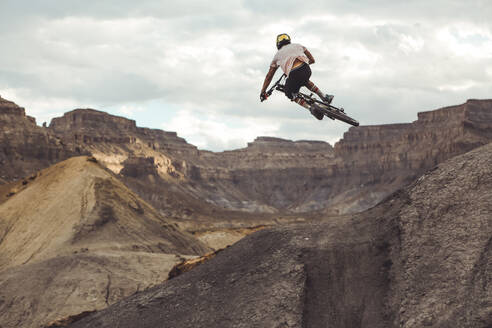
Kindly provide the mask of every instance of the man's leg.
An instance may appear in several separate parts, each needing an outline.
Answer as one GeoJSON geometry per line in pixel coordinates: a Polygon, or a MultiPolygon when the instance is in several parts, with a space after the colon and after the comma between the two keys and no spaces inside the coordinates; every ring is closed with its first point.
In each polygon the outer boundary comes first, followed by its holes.
{"type": "Polygon", "coordinates": [[[284,89],[285,94],[290,100],[295,102],[300,105],[309,110],[313,116],[315,116],[318,120],[322,120],[324,115],[315,105],[310,105],[301,98],[297,96],[301,86],[305,85],[309,79],[311,72],[308,65],[304,66],[306,67],[302,67],[297,70],[291,72],[289,76],[286,81],[284,89]]]}
{"type": "Polygon", "coordinates": [[[294,94],[294,98],[290,100],[296,102],[298,104],[307,109],[311,109],[310,105],[305,102],[301,97],[296,97],[298,96],[294,94]]]}
{"type": "Polygon", "coordinates": [[[329,104],[331,103],[334,97],[333,95],[324,94],[312,81],[308,81],[308,82],[306,85],[307,88],[311,91],[317,94],[321,99],[329,104]]]}

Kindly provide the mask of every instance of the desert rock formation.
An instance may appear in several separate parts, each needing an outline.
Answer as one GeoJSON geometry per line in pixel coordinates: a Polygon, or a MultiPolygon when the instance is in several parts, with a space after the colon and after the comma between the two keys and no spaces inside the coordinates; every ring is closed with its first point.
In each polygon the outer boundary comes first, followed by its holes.
{"type": "Polygon", "coordinates": [[[464,104],[421,113],[414,123],[352,127],[334,147],[325,142],[315,141],[292,141],[268,137],[259,137],[245,148],[217,153],[199,150],[172,132],[137,127],[135,121],[91,109],[77,109],[53,120],[48,128],[37,127],[31,118],[25,116],[23,109],[2,99],[0,113],[3,125],[11,128],[0,131],[0,139],[6,144],[1,155],[2,180],[11,181],[76,154],[90,154],[120,177],[129,187],[163,214],[192,220],[209,219],[219,212],[239,210],[254,213],[299,213],[322,209],[331,214],[358,212],[371,207],[388,195],[442,161],[492,141],[492,100],[469,100],[464,104]]]}
{"type": "Polygon", "coordinates": [[[330,219],[323,223],[285,226],[257,232],[218,254],[215,258],[180,276],[165,283],[134,295],[74,323],[71,328],[108,327],[299,327],[477,327],[483,328],[492,326],[492,314],[490,303],[492,292],[491,280],[492,192],[492,143],[441,164],[421,177],[405,189],[396,192],[379,205],[360,214],[330,219]]]}
{"type": "MultiPolygon", "coordinates": [[[[358,198],[347,208],[341,208],[341,212],[352,212],[373,205],[394,190],[418,177],[426,171],[439,163],[492,141],[492,100],[469,100],[463,105],[447,107],[432,111],[418,113],[418,120],[412,123],[377,126],[365,126],[358,128],[351,128],[335,146],[335,153],[340,160],[337,165],[339,172],[348,177],[358,177],[360,188],[356,190],[341,190],[334,199],[348,199],[354,191],[358,198]]],[[[352,182],[350,186],[358,185],[352,182]]],[[[345,207],[344,202],[340,204],[345,207]]]]}

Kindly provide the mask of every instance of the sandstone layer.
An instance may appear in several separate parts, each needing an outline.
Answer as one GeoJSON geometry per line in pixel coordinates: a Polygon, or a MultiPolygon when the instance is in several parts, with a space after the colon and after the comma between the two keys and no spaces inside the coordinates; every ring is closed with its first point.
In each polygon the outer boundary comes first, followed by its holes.
{"type": "Polygon", "coordinates": [[[129,190],[109,171],[89,157],[74,157],[41,171],[20,183],[7,185],[11,190],[0,192],[5,198],[0,204],[0,327],[39,327],[59,318],[103,308],[132,293],[164,281],[172,267],[184,258],[205,254],[212,250],[187,233],[180,230],[175,222],[162,216],[147,203],[129,190]]]}
{"type": "Polygon", "coordinates": [[[492,223],[492,143],[439,165],[406,188],[395,193],[371,210],[355,215],[330,219],[323,223],[286,226],[259,231],[218,254],[215,258],[176,278],[118,302],[106,309],[92,314],[72,324],[71,328],[108,327],[305,327],[472,327],[483,328],[492,326],[491,245],[492,223]]]}

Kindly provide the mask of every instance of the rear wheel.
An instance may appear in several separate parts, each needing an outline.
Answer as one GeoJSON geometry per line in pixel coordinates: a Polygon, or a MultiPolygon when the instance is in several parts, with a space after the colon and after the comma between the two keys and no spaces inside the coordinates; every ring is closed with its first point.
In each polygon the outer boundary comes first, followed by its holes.
{"type": "Polygon", "coordinates": [[[321,109],[323,111],[324,115],[332,119],[336,119],[344,122],[354,126],[359,126],[359,122],[347,115],[343,112],[336,108],[329,106],[327,106],[323,104],[324,105],[318,105],[321,109]]]}

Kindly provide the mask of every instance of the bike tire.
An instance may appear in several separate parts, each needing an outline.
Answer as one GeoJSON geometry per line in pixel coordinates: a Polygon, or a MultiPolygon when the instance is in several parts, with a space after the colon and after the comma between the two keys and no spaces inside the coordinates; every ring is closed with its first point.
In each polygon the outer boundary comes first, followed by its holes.
{"type": "Polygon", "coordinates": [[[324,115],[332,119],[336,119],[344,122],[349,124],[353,126],[359,126],[359,122],[344,113],[337,108],[329,106],[328,106],[324,104],[319,106],[322,110],[324,115]]]}
{"type": "Polygon", "coordinates": [[[349,124],[353,126],[359,126],[359,122],[347,115],[340,109],[329,104],[321,101],[312,97],[312,94],[309,96],[303,93],[298,93],[302,98],[310,104],[316,104],[320,108],[324,115],[332,119],[336,119],[349,124]]]}

